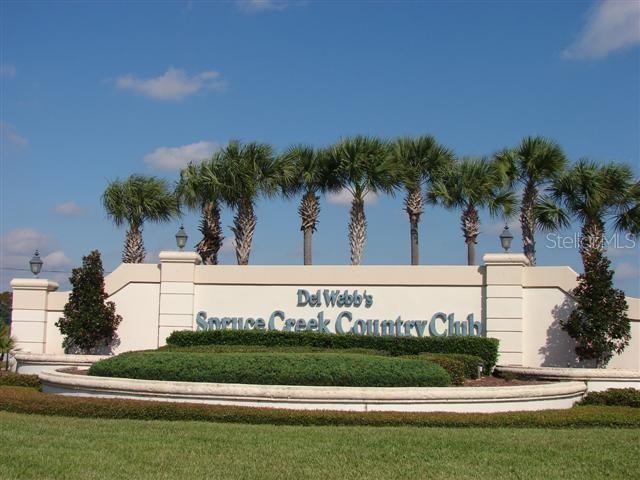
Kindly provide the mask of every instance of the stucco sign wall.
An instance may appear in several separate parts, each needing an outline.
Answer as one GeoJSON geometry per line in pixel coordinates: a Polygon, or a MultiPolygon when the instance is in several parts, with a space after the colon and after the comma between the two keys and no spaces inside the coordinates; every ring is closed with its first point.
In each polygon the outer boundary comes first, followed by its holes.
{"type": "MultiPolygon", "coordinates": [[[[375,288],[298,288],[292,296],[292,288],[269,288],[271,296],[267,297],[257,292],[242,296],[250,298],[257,295],[263,311],[241,314],[237,311],[248,312],[247,307],[239,306],[235,301],[228,305],[219,296],[217,301],[204,302],[210,305],[209,310],[199,309],[195,318],[196,330],[276,330],[292,332],[348,333],[375,336],[446,336],[450,335],[473,336],[482,336],[484,331],[482,323],[479,319],[479,305],[473,305],[473,297],[478,298],[477,292],[469,292],[465,303],[459,298],[454,302],[459,312],[462,304],[477,308],[476,315],[472,312],[456,316],[455,311],[432,308],[425,292],[410,287],[402,288],[387,287],[374,295],[375,288]],[[399,304],[395,311],[384,305],[385,299],[391,299],[393,305],[399,304]],[[278,301],[289,304],[289,308],[283,307],[278,301]],[[270,303],[277,305],[269,310],[270,303]],[[286,301],[286,293],[292,298],[286,301]]],[[[432,293],[435,299],[441,298],[446,293],[441,289],[432,293]]],[[[200,298],[196,295],[196,306],[200,298]]],[[[231,291],[228,298],[234,297],[231,291]]],[[[436,300],[443,303],[447,300],[436,300]]]]}
{"type": "MultiPolygon", "coordinates": [[[[486,254],[481,266],[270,266],[200,265],[198,256],[192,252],[160,252],[160,264],[123,264],[105,278],[106,290],[123,320],[118,329],[119,342],[114,352],[158,348],[174,330],[221,329],[243,329],[305,331],[401,336],[481,335],[499,339],[499,363],[504,365],[564,367],[577,364],[572,341],[559,325],[573,308],[569,293],[576,285],[576,272],[567,267],[530,267],[523,254],[486,254]]],[[[43,279],[16,279],[11,282],[14,294],[12,332],[23,352],[62,354],[62,338],[56,326],[70,292],[58,292],[56,283],[43,279]]],[[[640,370],[640,299],[627,297],[632,336],[630,345],[610,363],[609,367],[640,370]]]]}

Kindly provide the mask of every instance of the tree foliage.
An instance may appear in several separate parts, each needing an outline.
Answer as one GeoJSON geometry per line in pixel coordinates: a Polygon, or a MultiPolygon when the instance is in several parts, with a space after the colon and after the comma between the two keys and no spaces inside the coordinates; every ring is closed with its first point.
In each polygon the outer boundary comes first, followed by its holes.
{"type": "Polygon", "coordinates": [[[5,369],[8,370],[9,368],[9,361],[10,353],[15,347],[16,343],[16,339],[10,335],[10,328],[8,323],[1,322],[0,325],[0,367],[4,359],[5,363],[5,369]]]}
{"type": "Polygon", "coordinates": [[[116,331],[122,319],[121,315],[115,314],[115,302],[106,302],[107,296],[104,287],[104,273],[101,258],[99,251],[95,250],[83,258],[83,267],[73,268],[70,280],[72,287],[68,302],[64,308],[64,316],[55,323],[64,337],[63,346],[66,353],[82,353],[91,354],[107,352],[114,346],[117,338],[116,331]]]}
{"type": "MultiPolygon", "coordinates": [[[[567,163],[567,159],[562,148],[557,142],[541,136],[524,137],[518,147],[505,149],[494,156],[495,160],[505,178],[509,180],[512,186],[518,184],[523,188],[520,211],[520,221],[522,228],[523,250],[533,267],[536,263],[535,233],[541,227],[539,218],[536,214],[541,211],[535,207],[540,201],[542,191],[556,178],[563,173],[567,163]]],[[[545,218],[545,229],[551,229],[560,228],[560,224],[553,225],[549,221],[554,218],[549,216],[545,218]]]]}
{"type": "Polygon", "coordinates": [[[218,152],[210,159],[206,160],[199,164],[191,163],[181,171],[179,180],[175,189],[175,194],[180,204],[192,210],[199,209],[201,214],[199,229],[203,236],[196,246],[196,250],[201,257],[203,264],[217,264],[219,252],[223,244],[224,237],[220,217],[220,203],[225,202],[224,191],[221,181],[225,167],[218,152]]]}
{"type": "Polygon", "coordinates": [[[425,135],[417,137],[403,137],[395,139],[390,145],[389,154],[405,191],[404,207],[409,217],[411,248],[411,265],[419,265],[419,242],[418,225],[423,212],[424,202],[423,190],[428,189],[432,183],[441,177],[454,161],[454,155],[452,151],[438,144],[434,137],[429,135],[425,135]]]}
{"type": "Polygon", "coordinates": [[[630,322],[627,316],[627,305],[624,292],[613,287],[613,272],[610,268],[610,261],[603,255],[602,251],[595,249],[585,258],[584,273],[578,277],[578,285],[573,291],[576,303],[576,307],[567,319],[562,322],[562,326],[577,343],[576,348],[576,353],[581,360],[595,360],[597,367],[605,367],[613,355],[621,353],[628,344],[630,339],[630,322]]]}
{"type": "Polygon", "coordinates": [[[319,194],[329,191],[335,191],[339,185],[332,166],[323,150],[314,148],[308,145],[295,145],[288,148],[286,152],[282,155],[281,160],[293,172],[287,184],[283,185],[283,190],[286,196],[303,193],[298,210],[301,221],[301,230],[303,234],[303,256],[305,265],[312,265],[312,236],[318,227],[320,210],[320,199],[319,194]]]}
{"type": "Polygon", "coordinates": [[[11,324],[12,300],[12,292],[6,291],[1,293],[0,294],[0,324],[11,324]]]}
{"type": "Polygon", "coordinates": [[[232,230],[235,236],[236,256],[238,265],[248,265],[251,251],[253,238],[257,220],[254,210],[256,199],[262,195],[271,197],[291,183],[293,170],[290,164],[275,156],[271,145],[265,143],[253,142],[244,144],[234,139],[220,153],[220,158],[223,163],[223,171],[218,181],[227,203],[236,209],[232,230]]]}
{"type": "Polygon", "coordinates": [[[349,239],[352,265],[360,265],[366,240],[367,222],[365,214],[364,203],[366,195],[381,192],[392,194],[400,182],[399,171],[389,157],[389,146],[387,142],[373,137],[360,136],[346,138],[327,149],[327,159],[331,163],[339,186],[351,194],[352,198],[349,227],[349,239]]]}
{"type": "Polygon", "coordinates": [[[132,175],[123,181],[117,179],[108,185],[102,197],[102,203],[109,218],[118,226],[129,224],[122,258],[124,263],[143,263],[145,256],[145,250],[142,235],[143,224],[147,221],[156,222],[166,222],[178,214],[178,203],[175,196],[171,191],[167,181],[153,176],[132,175]]]}
{"type": "Polygon", "coordinates": [[[468,251],[468,265],[476,264],[475,255],[475,247],[480,230],[480,219],[478,209],[486,207],[492,216],[500,215],[506,218],[510,215],[515,202],[514,194],[502,174],[498,162],[484,158],[477,158],[469,157],[454,163],[443,177],[433,182],[428,194],[429,201],[433,203],[441,203],[445,208],[461,210],[461,228],[468,251]]]}

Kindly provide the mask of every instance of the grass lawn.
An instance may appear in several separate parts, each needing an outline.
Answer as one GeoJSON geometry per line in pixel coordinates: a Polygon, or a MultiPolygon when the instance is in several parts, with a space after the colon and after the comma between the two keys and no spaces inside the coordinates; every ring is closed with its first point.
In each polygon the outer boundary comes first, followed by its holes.
{"type": "Polygon", "coordinates": [[[86,419],[42,416],[0,412],[0,421],[3,447],[0,451],[0,475],[1,479],[174,479],[178,478],[239,479],[394,479],[399,478],[478,479],[527,478],[554,479],[634,478],[640,469],[640,429],[584,428],[580,429],[438,428],[401,427],[311,427],[126,420],[86,419]]]}

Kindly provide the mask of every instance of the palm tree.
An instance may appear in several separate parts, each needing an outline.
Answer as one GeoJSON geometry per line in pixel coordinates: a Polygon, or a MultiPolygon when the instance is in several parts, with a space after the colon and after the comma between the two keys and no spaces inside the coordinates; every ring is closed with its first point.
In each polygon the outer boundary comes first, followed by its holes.
{"type": "Polygon", "coordinates": [[[566,156],[558,143],[552,140],[540,136],[524,138],[516,149],[505,149],[496,155],[495,159],[501,166],[502,171],[512,182],[521,184],[523,188],[520,213],[523,243],[523,251],[532,266],[536,264],[535,235],[539,225],[536,216],[536,206],[539,202],[541,197],[540,192],[565,170],[567,162],[566,156]]]}
{"type": "Polygon", "coordinates": [[[432,182],[440,177],[446,168],[450,167],[454,157],[452,151],[438,144],[433,136],[427,135],[414,138],[408,137],[398,138],[390,144],[390,157],[396,163],[402,183],[406,191],[404,206],[409,217],[411,248],[411,265],[419,265],[419,238],[418,227],[424,204],[423,189],[428,189],[432,182]]]}
{"type": "Polygon", "coordinates": [[[218,254],[224,239],[220,216],[220,203],[223,189],[220,184],[220,179],[223,175],[222,171],[223,165],[219,154],[215,154],[212,158],[199,164],[191,163],[180,172],[180,179],[176,186],[175,193],[181,203],[192,209],[199,209],[201,213],[201,219],[199,229],[203,236],[196,246],[196,250],[202,258],[203,264],[218,265],[218,254]]]}
{"type": "Polygon", "coordinates": [[[253,237],[257,220],[254,209],[256,199],[261,195],[273,196],[281,185],[289,184],[292,173],[284,161],[275,158],[272,147],[268,144],[255,142],[244,144],[234,140],[229,143],[220,153],[220,158],[222,162],[220,184],[224,198],[236,209],[232,230],[235,236],[236,257],[238,265],[248,265],[251,250],[253,237]]]}
{"type": "Polygon", "coordinates": [[[628,307],[623,291],[613,287],[613,272],[610,268],[610,262],[605,253],[605,225],[610,222],[616,231],[637,235],[640,231],[640,181],[635,179],[629,166],[617,164],[600,164],[587,160],[581,160],[555,181],[549,190],[549,195],[537,207],[537,214],[542,227],[546,227],[545,219],[550,217],[550,226],[557,223],[568,224],[568,217],[573,216],[581,222],[581,233],[580,252],[583,264],[583,272],[578,279],[578,285],[572,292],[576,302],[576,307],[561,325],[577,343],[575,350],[580,359],[594,359],[597,367],[605,366],[614,353],[621,353],[628,344],[630,337],[630,323],[627,315],[628,307]]]}
{"type": "Polygon", "coordinates": [[[395,187],[398,183],[398,177],[393,164],[388,158],[388,143],[375,138],[363,136],[355,136],[342,140],[328,149],[327,156],[334,169],[336,179],[339,185],[351,194],[352,198],[349,227],[349,237],[352,265],[360,265],[366,239],[366,231],[367,225],[364,207],[364,199],[367,194],[374,194],[381,191],[392,194],[395,187]]]}
{"type": "Polygon", "coordinates": [[[102,196],[102,202],[107,214],[118,227],[127,222],[128,225],[122,259],[124,263],[143,263],[146,254],[142,237],[143,226],[145,221],[158,222],[168,221],[178,214],[178,204],[176,198],[170,190],[168,183],[162,179],[140,175],[132,175],[125,180],[115,180],[108,185],[102,196]]]}
{"type": "Polygon", "coordinates": [[[429,201],[433,203],[440,202],[445,208],[462,210],[461,219],[461,227],[467,248],[468,258],[468,265],[476,265],[475,247],[480,230],[480,221],[478,209],[487,207],[492,216],[502,214],[505,218],[509,216],[515,201],[514,194],[506,185],[500,170],[499,165],[484,158],[464,158],[452,166],[441,179],[437,180],[433,183],[428,195],[429,201]]]}
{"type": "Polygon", "coordinates": [[[320,209],[320,199],[318,194],[330,190],[338,189],[338,184],[334,175],[333,169],[324,152],[307,145],[296,145],[291,147],[283,154],[282,159],[293,171],[290,185],[284,185],[286,194],[290,195],[304,192],[298,210],[301,221],[301,229],[303,233],[304,265],[312,265],[312,234],[316,231],[320,209]]]}
{"type": "Polygon", "coordinates": [[[585,266],[589,256],[596,252],[603,253],[605,249],[605,224],[612,221],[615,231],[640,234],[640,181],[634,178],[632,170],[626,165],[616,164],[600,164],[582,159],[555,181],[549,189],[549,195],[536,206],[536,215],[542,228],[549,229],[558,224],[565,226],[569,225],[569,216],[573,216],[581,222],[581,235],[580,252],[585,266]]]}
{"type": "Polygon", "coordinates": [[[9,325],[3,322],[0,322],[0,369],[6,354],[6,365],[4,369],[9,370],[10,352],[15,349],[16,345],[16,338],[10,335],[10,330],[9,325]]]}

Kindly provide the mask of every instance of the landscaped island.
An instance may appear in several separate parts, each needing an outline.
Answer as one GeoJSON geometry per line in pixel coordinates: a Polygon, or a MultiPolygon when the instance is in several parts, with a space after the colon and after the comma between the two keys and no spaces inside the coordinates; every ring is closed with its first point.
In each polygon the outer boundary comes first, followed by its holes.
{"type": "Polygon", "coordinates": [[[361,337],[353,335],[332,335],[308,333],[223,331],[184,332],[175,332],[167,340],[169,345],[153,351],[130,352],[97,362],[89,370],[89,375],[151,380],[280,385],[383,387],[439,387],[462,383],[468,378],[476,378],[479,366],[487,366],[488,372],[496,361],[497,341],[484,338],[471,338],[361,337]]]}

